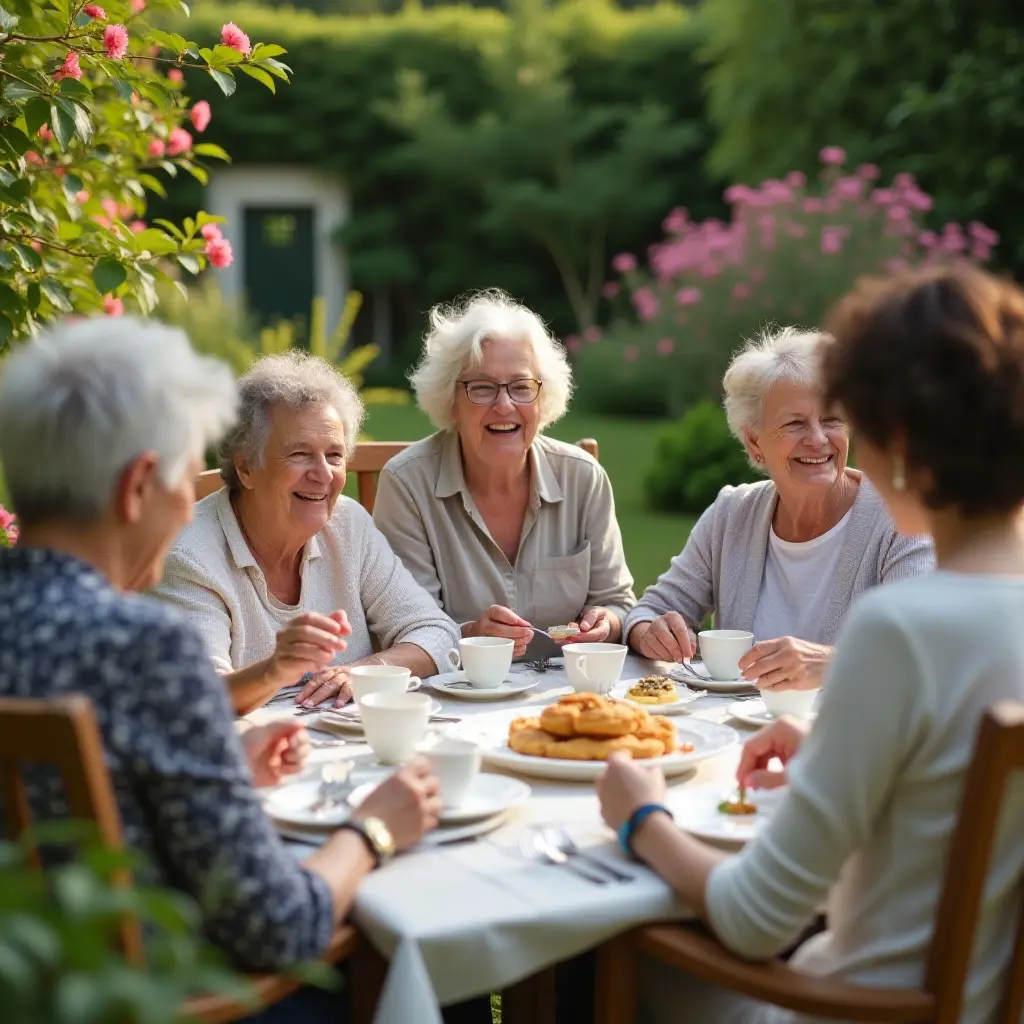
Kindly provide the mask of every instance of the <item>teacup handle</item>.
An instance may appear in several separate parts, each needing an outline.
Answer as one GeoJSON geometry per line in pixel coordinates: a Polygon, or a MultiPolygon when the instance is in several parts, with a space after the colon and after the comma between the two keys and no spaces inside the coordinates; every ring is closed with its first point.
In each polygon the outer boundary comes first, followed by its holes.
{"type": "Polygon", "coordinates": [[[461,659],[460,652],[456,649],[449,649],[446,654],[446,659],[453,670],[458,671],[461,667],[461,659]]]}
{"type": "Polygon", "coordinates": [[[410,676],[408,683],[407,690],[410,692],[419,689],[422,684],[420,677],[414,676],[410,676]]]}
{"type": "Polygon", "coordinates": [[[573,657],[572,663],[575,670],[578,671],[585,681],[590,682],[589,678],[586,672],[586,654],[578,654],[573,657]]]}

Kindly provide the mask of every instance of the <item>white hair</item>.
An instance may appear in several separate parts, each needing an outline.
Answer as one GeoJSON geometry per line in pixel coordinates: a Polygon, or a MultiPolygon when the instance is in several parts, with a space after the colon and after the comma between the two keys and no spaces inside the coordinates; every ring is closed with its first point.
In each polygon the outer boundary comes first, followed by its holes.
{"type": "Polygon", "coordinates": [[[271,409],[278,405],[290,408],[324,405],[333,407],[343,422],[347,458],[354,450],[365,415],[364,406],[356,387],[330,363],[305,351],[291,350],[283,354],[267,356],[257,360],[239,380],[240,409],[237,425],[224,439],[219,450],[221,474],[230,490],[239,490],[240,484],[234,460],[236,455],[243,455],[251,466],[258,467],[263,464],[268,436],[271,409]]]}
{"type": "Polygon", "coordinates": [[[526,342],[530,347],[539,379],[543,382],[539,396],[539,426],[542,430],[565,415],[573,387],[571,371],[564,349],[548,331],[538,315],[500,290],[492,289],[472,296],[460,303],[435,306],[429,313],[430,328],[424,341],[423,355],[410,377],[420,407],[439,430],[453,430],[452,413],[458,381],[464,371],[479,365],[483,358],[482,345],[485,340],[500,339],[526,342]]]}
{"type": "MultiPolygon", "coordinates": [[[[758,337],[747,342],[739,353],[734,356],[723,378],[725,412],[730,430],[741,443],[745,442],[744,431],[761,426],[765,394],[772,385],[784,381],[819,387],[821,383],[820,363],[823,348],[831,340],[829,335],[816,331],[807,331],[792,327],[786,327],[776,332],[766,330],[758,337]]],[[[764,467],[751,463],[760,471],[764,467]]]]}
{"type": "Polygon", "coordinates": [[[160,480],[168,487],[179,485],[191,466],[234,420],[237,395],[230,369],[217,359],[196,354],[182,330],[136,318],[99,317],[61,324],[16,349],[0,370],[0,458],[14,509],[25,523],[56,521],[94,522],[106,514],[122,473],[140,453],[155,452],[160,480]]]}

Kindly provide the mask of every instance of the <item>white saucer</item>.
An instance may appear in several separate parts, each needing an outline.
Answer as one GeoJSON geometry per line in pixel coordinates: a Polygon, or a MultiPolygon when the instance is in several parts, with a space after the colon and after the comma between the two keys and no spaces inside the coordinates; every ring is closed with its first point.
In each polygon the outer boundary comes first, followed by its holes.
{"type": "Polygon", "coordinates": [[[498,687],[486,688],[452,685],[451,684],[468,682],[463,671],[442,673],[425,680],[425,684],[447,697],[472,701],[494,701],[516,696],[538,685],[538,680],[520,676],[508,678],[498,687]]]}
{"type": "Polygon", "coordinates": [[[724,680],[719,680],[703,677],[708,673],[700,659],[692,659],[689,664],[701,678],[697,678],[679,665],[675,665],[664,673],[674,681],[680,682],[692,687],[704,689],[712,693],[737,693],[751,690],[755,687],[752,681],[742,679],[724,680]]]}
{"type": "MultiPolygon", "coordinates": [[[[363,735],[363,724],[358,720],[359,710],[357,703],[353,702],[340,709],[329,709],[320,713],[317,722],[318,726],[327,726],[333,729],[355,735],[363,735]],[[349,720],[349,716],[353,717],[357,720],[349,720]]],[[[432,715],[441,714],[442,706],[436,699],[432,699],[429,714],[432,715]]]]}
{"type": "Polygon", "coordinates": [[[718,810],[719,803],[732,795],[728,786],[706,784],[674,787],[666,794],[666,802],[673,814],[677,825],[683,830],[699,838],[733,845],[746,843],[765,827],[784,796],[785,788],[751,791],[746,796],[757,808],[757,813],[747,816],[730,816],[718,810]]]}
{"type": "MultiPolygon", "coordinates": [[[[750,699],[748,700],[736,701],[728,706],[727,713],[732,717],[747,724],[759,727],[775,722],[775,717],[767,709],[762,699],[750,699]]],[[[817,713],[812,711],[804,721],[810,721],[816,718],[817,713]]]]}
{"type": "Polygon", "coordinates": [[[294,782],[282,784],[266,792],[263,798],[264,807],[268,816],[276,821],[302,826],[316,830],[334,828],[349,818],[350,809],[343,800],[333,805],[329,811],[324,813],[313,813],[310,809],[318,798],[320,789],[320,779],[307,779],[294,782]]]}
{"type": "Polygon", "coordinates": [[[677,699],[675,703],[667,704],[649,704],[633,700],[627,695],[627,691],[638,682],[639,678],[622,680],[614,686],[610,692],[609,696],[623,700],[635,706],[642,708],[652,715],[679,715],[689,713],[691,704],[700,698],[702,694],[689,689],[689,684],[684,685],[673,678],[672,682],[676,685],[677,699]]]}
{"type": "MultiPolygon", "coordinates": [[[[531,795],[531,787],[520,780],[497,774],[481,773],[474,778],[464,804],[457,808],[447,808],[441,811],[440,821],[443,826],[461,825],[502,814],[523,803],[531,795]]],[[[355,789],[347,799],[352,808],[358,807],[372,790],[376,783],[369,783],[355,789]]]]}

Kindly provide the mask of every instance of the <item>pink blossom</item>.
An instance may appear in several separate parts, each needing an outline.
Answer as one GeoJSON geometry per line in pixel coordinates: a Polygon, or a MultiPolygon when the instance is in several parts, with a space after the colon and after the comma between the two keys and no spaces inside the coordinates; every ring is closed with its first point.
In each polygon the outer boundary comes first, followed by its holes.
{"type": "Polygon", "coordinates": [[[676,301],[679,306],[688,306],[693,305],[699,302],[701,297],[701,292],[696,287],[683,287],[676,295],[676,301]]]}
{"type": "Polygon", "coordinates": [[[106,197],[101,200],[100,204],[107,216],[112,219],[117,218],[119,214],[118,205],[116,201],[108,197],[106,197]]]}
{"type": "Polygon", "coordinates": [[[633,254],[624,252],[614,256],[611,262],[614,270],[622,275],[633,271],[637,268],[637,262],[636,258],[633,254]]]}
{"type": "Polygon", "coordinates": [[[659,300],[649,287],[643,287],[634,292],[632,296],[632,301],[641,320],[646,322],[652,320],[658,313],[660,306],[659,300]]]}
{"type": "Polygon", "coordinates": [[[748,203],[754,194],[748,186],[739,184],[731,186],[725,190],[724,197],[725,201],[730,205],[748,203]]]}
{"type": "Polygon", "coordinates": [[[124,312],[123,299],[107,294],[103,299],[103,308],[107,316],[116,317],[122,316],[124,312]]]}
{"type": "Polygon", "coordinates": [[[902,223],[910,220],[910,212],[906,207],[898,204],[895,204],[888,207],[887,212],[887,216],[889,220],[895,223],[902,223]]]}
{"type": "Polygon", "coordinates": [[[14,546],[18,540],[19,529],[16,524],[16,517],[0,504],[0,546],[4,546],[2,538],[6,537],[7,545],[14,546]]]}
{"type": "Polygon", "coordinates": [[[974,221],[968,224],[967,230],[971,238],[984,245],[992,247],[996,246],[999,242],[999,237],[998,233],[980,222],[974,221]]]}
{"type": "Polygon", "coordinates": [[[659,355],[668,356],[674,352],[675,346],[674,339],[667,337],[665,337],[658,340],[656,344],[656,350],[659,355]]]}
{"type": "Polygon", "coordinates": [[[927,248],[932,248],[938,241],[937,235],[932,231],[926,230],[921,232],[918,238],[919,244],[927,248]]]}
{"type": "Polygon", "coordinates": [[[751,292],[749,285],[742,282],[737,282],[733,287],[731,291],[734,299],[742,301],[749,297],[751,292]]]}
{"type": "Polygon", "coordinates": [[[38,240],[33,240],[28,243],[32,249],[38,253],[42,251],[42,243],[38,240]]]}
{"type": "Polygon", "coordinates": [[[623,354],[625,361],[630,362],[636,361],[639,357],[640,353],[636,345],[627,345],[623,354]]]}
{"type": "Polygon", "coordinates": [[[190,112],[190,119],[196,131],[202,133],[210,123],[211,119],[211,111],[210,104],[205,100],[200,100],[194,104],[190,112]]]}
{"type": "Polygon", "coordinates": [[[820,247],[823,254],[833,254],[837,253],[842,249],[843,241],[843,232],[835,227],[826,227],[822,229],[820,240],[820,247]]]}
{"type": "Polygon", "coordinates": [[[856,200],[860,198],[863,191],[864,183],[862,179],[854,176],[846,176],[838,179],[833,186],[832,193],[835,197],[841,200],[856,200]]]}
{"type": "Polygon", "coordinates": [[[891,204],[896,201],[896,194],[894,190],[883,188],[876,188],[871,195],[872,202],[876,205],[881,206],[886,206],[891,204]]]}
{"type": "Polygon", "coordinates": [[[141,13],[146,7],[146,0],[131,0],[131,8],[134,14],[141,13]]]}
{"type": "Polygon", "coordinates": [[[207,241],[205,252],[211,265],[216,268],[221,269],[228,267],[233,261],[233,254],[231,244],[227,239],[221,237],[207,241]]]}
{"type": "Polygon", "coordinates": [[[953,253],[963,252],[967,247],[967,241],[959,224],[953,223],[948,223],[944,226],[941,241],[942,245],[948,252],[953,253]]]}
{"type": "Polygon", "coordinates": [[[670,212],[665,219],[662,226],[664,231],[668,234],[680,234],[685,231],[688,221],[688,212],[685,208],[677,207],[670,212]]]}
{"type": "Polygon", "coordinates": [[[765,232],[772,232],[775,228],[775,218],[770,214],[763,214],[758,219],[758,223],[761,230],[765,232]]]}
{"type": "Polygon", "coordinates": [[[79,205],[83,205],[89,201],[90,195],[87,190],[82,189],[75,194],[76,201],[79,205]]]}
{"type": "Polygon", "coordinates": [[[103,39],[108,58],[113,59],[122,59],[128,51],[129,38],[126,28],[119,24],[110,24],[105,29],[103,39]]]}
{"type": "Polygon", "coordinates": [[[984,262],[991,258],[991,248],[980,242],[976,241],[971,245],[970,252],[971,258],[980,262],[984,262]]]}
{"type": "Polygon", "coordinates": [[[110,220],[107,216],[100,214],[93,214],[90,219],[99,226],[105,228],[110,228],[111,224],[110,220]]]}
{"type": "Polygon", "coordinates": [[[54,175],[60,178],[65,175],[65,169],[62,167],[54,167],[53,170],[54,175]]]}
{"type": "Polygon", "coordinates": [[[45,166],[45,160],[37,151],[30,150],[25,153],[25,159],[30,163],[39,166],[45,166]]]}
{"type": "Polygon", "coordinates": [[[107,17],[105,10],[101,7],[95,4],[89,3],[82,8],[82,12],[94,19],[98,19],[105,20],[107,17]]]}
{"type": "Polygon", "coordinates": [[[581,348],[581,342],[578,336],[573,335],[566,338],[565,345],[568,351],[574,354],[579,352],[581,348]]]}
{"type": "Polygon", "coordinates": [[[171,81],[178,83],[180,83],[184,80],[184,76],[182,70],[178,68],[170,68],[167,73],[167,78],[171,81]]]}
{"type": "Polygon", "coordinates": [[[192,135],[181,127],[176,127],[169,132],[167,147],[168,154],[172,156],[176,156],[191,149],[193,141],[192,135]]]}
{"type": "Polygon", "coordinates": [[[866,163],[859,166],[856,171],[857,175],[865,180],[876,180],[880,175],[880,169],[876,164],[870,163],[866,163]]]}
{"type": "Polygon", "coordinates": [[[846,154],[845,150],[838,146],[826,146],[820,151],[819,156],[820,162],[824,165],[840,166],[846,162],[846,154]]]}
{"type": "Polygon", "coordinates": [[[156,157],[162,157],[165,153],[166,147],[164,141],[158,138],[155,138],[150,141],[148,149],[148,155],[156,157]]]}
{"type": "Polygon", "coordinates": [[[618,282],[612,281],[606,281],[602,287],[602,295],[607,299],[611,299],[617,296],[620,290],[620,286],[618,282]]]}
{"type": "Polygon", "coordinates": [[[221,35],[221,41],[223,45],[233,48],[244,55],[248,55],[251,51],[251,44],[249,38],[236,24],[230,22],[223,25],[221,35]]]}
{"type": "Polygon", "coordinates": [[[804,187],[806,183],[806,177],[803,172],[797,171],[791,171],[786,176],[785,181],[792,189],[799,189],[804,187]]]}
{"type": "Polygon", "coordinates": [[[63,64],[53,75],[54,81],[60,81],[65,78],[72,78],[79,81],[82,77],[79,60],[79,54],[71,50],[66,56],[63,64]]]}
{"type": "Polygon", "coordinates": [[[129,224],[129,229],[136,234],[146,230],[147,228],[146,222],[140,219],[134,219],[129,224]]]}
{"type": "Polygon", "coordinates": [[[37,134],[40,139],[47,142],[54,141],[55,137],[52,131],[47,124],[44,123],[39,129],[37,134]]]}
{"type": "Polygon", "coordinates": [[[200,233],[202,237],[208,241],[221,238],[222,234],[220,227],[217,223],[206,223],[200,229],[200,233]]]}
{"type": "Polygon", "coordinates": [[[601,329],[597,325],[592,325],[586,329],[583,336],[586,341],[590,343],[595,343],[601,339],[602,335],[601,329]]]}
{"type": "Polygon", "coordinates": [[[804,212],[809,213],[821,213],[824,209],[824,203],[820,198],[814,197],[808,197],[803,200],[802,207],[804,212]]]}

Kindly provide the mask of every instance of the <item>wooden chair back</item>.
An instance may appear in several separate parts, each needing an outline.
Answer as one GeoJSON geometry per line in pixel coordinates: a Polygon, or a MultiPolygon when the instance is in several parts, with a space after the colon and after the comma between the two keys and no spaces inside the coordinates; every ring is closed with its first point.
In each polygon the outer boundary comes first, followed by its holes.
{"type": "MultiPolygon", "coordinates": [[[[412,442],[360,442],[347,464],[347,472],[356,476],[358,500],[368,513],[372,513],[377,491],[377,477],[389,460],[404,450],[412,442]]],[[[209,470],[200,473],[195,484],[195,493],[197,501],[217,491],[224,485],[219,470],[209,470]]],[[[596,460],[599,456],[598,441],[587,438],[576,443],[596,460]]]]}
{"type": "MultiPolygon", "coordinates": [[[[90,701],[82,695],[70,695],[49,700],[0,697],[0,778],[8,838],[16,840],[33,824],[23,771],[26,764],[47,765],[56,769],[62,779],[69,816],[74,819],[89,820],[95,823],[100,842],[119,851],[123,846],[121,822],[105,760],[101,736],[90,701]]],[[[143,960],[141,933],[136,919],[126,918],[120,926],[118,939],[122,952],[132,963],[141,964],[143,960]]],[[[130,872],[122,871],[114,876],[114,884],[126,885],[131,883],[130,872]]],[[[33,850],[33,858],[38,865],[38,858],[33,850]]]]}

